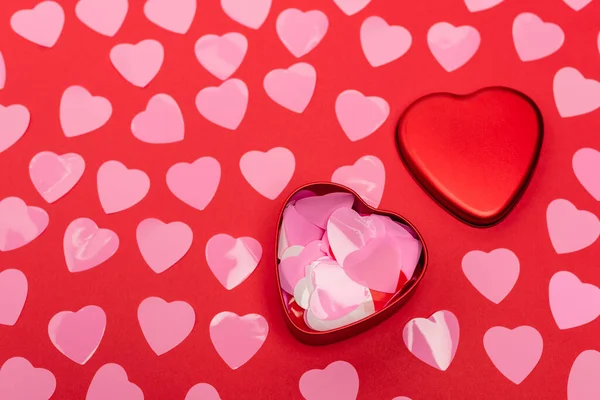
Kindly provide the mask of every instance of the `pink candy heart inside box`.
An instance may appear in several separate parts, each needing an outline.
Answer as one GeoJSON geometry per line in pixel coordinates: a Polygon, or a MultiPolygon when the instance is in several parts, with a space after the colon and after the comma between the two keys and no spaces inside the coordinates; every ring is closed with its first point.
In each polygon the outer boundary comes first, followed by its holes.
{"type": "Polygon", "coordinates": [[[286,201],[279,217],[276,248],[276,274],[280,289],[280,297],[288,326],[297,339],[307,344],[320,345],[339,341],[367,330],[388,317],[406,302],[413,293],[426,272],[428,255],[425,243],[419,232],[407,219],[396,213],[372,208],[363,201],[357,193],[347,187],[332,183],[312,183],[297,189],[286,201]]]}

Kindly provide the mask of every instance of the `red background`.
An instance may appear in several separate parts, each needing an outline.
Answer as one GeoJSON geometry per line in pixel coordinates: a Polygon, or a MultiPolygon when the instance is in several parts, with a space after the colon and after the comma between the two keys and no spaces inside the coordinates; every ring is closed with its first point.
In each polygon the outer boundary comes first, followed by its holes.
{"type": "Polygon", "coordinates": [[[215,386],[223,399],[301,399],[297,381],[307,369],[322,368],[335,360],[347,360],[357,369],[360,379],[359,399],[388,399],[403,395],[415,399],[565,399],[570,366],[581,350],[600,349],[600,320],[562,332],[555,324],[548,305],[548,282],[557,270],[570,270],[583,281],[600,285],[600,244],[572,254],[557,255],[550,244],[545,221],[546,206],[555,198],[566,198],[580,208],[600,214],[600,205],[582,188],[571,170],[571,156],[581,147],[600,147],[600,111],[564,120],[558,115],[552,92],[553,75],[563,66],[574,66],[587,77],[600,80],[600,55],[596,46],[600,23],[600,0],[595,1],[577,13],[559,0],[508,0],[493,9],[471,14],[461,0],[409,1],[375,0],[358,14],[348,17],[330,0],[275,1],[265,23],[258,32],[244,27],[225,16],[217,0],[199,2],[196,18],[189,32],[184,36],[165,31],[144,18],[142,0],[130,0],[130,9],[122,29],[111,39],[86,28],[74,15],[75,0],[59,0],[67,15],[63,33],[53,49],[44,49],[16,35],[9,26],[10,16],[19,9],[33,7],[38,0],[0,1],[0,48],[7,63],[7,85],[0,93],[0,105],[22,104],[29,108],[32,123],[22,139],[0,155],[0,197],[17,196],[48,211],[51,223],[39,239],[18,250],[0,254],[0,269],[20,268],[29,280],[29,295],[21,316],[15,327],[0,326],[0,362],[17,355],[53,372],[57,380],[55,399],[82,399],[96,370],[105,363],[116,362],[127,370],[130,380],[141,387],[147,400],[183,399],[190,386],[203,381],[215,386]],[[329,179],[334,170],[372,153],[385,163],[387,180],[381,207],[402,213],[419,228],[429,247],[430,265],[423,282],[407,306],[380,325],[357,337],[325,347],[310,347],[297,342],[287,330],[278,297],[273,258],[276,220],[285,197],[303,183],[329,179]],[[436,91],[463,93],[494,85],[510,86],[527,94],[539,105],[545,121],[545,136],[539,164],[525,195],[509,216],[494,228],[478,229],[462,224],[434,203],[412,179],[399,158],[394,143],[394,129],[401,112],[418,97],[436,91]],[[195,60],[194,43],[206,33],[242,32],[249,40],[249,52],[235,76],[248,85],[251,97],[245,119],[234,133],[207,122],[195,109],[195,96],[202,88],[220,83],[195,60]],[[286,8],[321,9],[329,18],[329,30],[321,43],[301,60],[315,66],[318,82],[312,102],[301,116],[283,109],[268,98],[261,84],[266,72],[298,63],[275,35],[275,18],[286,8]],[[517,387],[498,372],[484,352],[483,335],[492,326],[530,325],[541,331],[545,348],[537,368],[517,387]],[[460,320],[461,336],[456,357],[447,372],[438,371],[413,357],[402,343],[402,328],[411,317],[426,317],[440,309],[452,310],[460,320]],[[213,349],[208,332],[209,321],[220,311],[261,314],[269,321],[269,337],[257,355],[239,370],[231,371],[213,349]],[[96,354],[82,367],[54,349],[46,332],[49,319],[60,310],[76,310],[91,303],[102,307],[107,313],[107,330],[96,354]],[[144,340],[136,315],[138,304],[149,295],[190,302],[196,312],[196,327],[179,347],[158,358],[144,340]],[[204,245],[212,235],[223,232],[236,236],[253,236],[263,244],[263,261],[246,282],[229,292],[213,277],[204,260],[204,245]],[[195,231],[193,249],[175,266],[158,276],[145,264],[136,245],[135,228],[146,217],[184,221],[195,231]],[[497,306],[478,293],[461,272],[461,259],[469,250],[490,250],[500,247],[510,248],[520,258],[521,274],[511,294],[497,306]],[[121,243],[117,254],[99,267],[83,273],[69,273],[64,262],[61,237],[72,219],[85,216],[118,233],[121,243]],[[201,156],[217,157],[223,169],[221,184],[211,204],[202,213],[183,204],[168,191],[164,177],[169,166],[182,161],[191,162],[201,156]],[[35,190],[28,176],[28,162],[36,153],[46,150],[58,153],[77,152],[86,159],[86,172],[78,185],[64,198],[48,206],[35,190]],[[132,168],[143,169],[152,179],[148,196],[131,210],[105,216],[98,199],[95,174],[100,164],[113,158],[132,168]],[[261,196],[246,183],[239,170],[239,158],[249,150],[265,151],[276,146],[288,147],[296,157],[296,172],[286,190],[274,202],[261,196]],[[186,122],[185,141],[155,146],[138,141],[130,132],[131,120],[157,92],[171,94],[180,105],[186,122]],[[348,88],[385,98],[391,106],[390,116],[378,132],[361,141],[350,143],[335,118],[334,105],[337,95],[348,88]],[[66,139],[60,126],[58,109],[63,90],[77,84],[111,101],[114,115],[98,132],[66,139]],[[445,72],[428,51],[426,36],[429,26],[441,21],[477,27],[482,37],[480,49],[470,62],[455,72],[445,72]],[[562,49],[539,62],[520,62],[511,39],[513,17],[526,10],[562,27],[567,37],[562,49]],[[136,88],[120,77],[109,61],[109,50],[118,43],[133,43],[152,37],[165,46],[164,67],[146,89],[136,88]],[[413,47],[397,61],[375,69],[368,64],[360,48],[359,29],[365,17],[381,15],[388,23],[405,26],[413,35],[413,47]]]}

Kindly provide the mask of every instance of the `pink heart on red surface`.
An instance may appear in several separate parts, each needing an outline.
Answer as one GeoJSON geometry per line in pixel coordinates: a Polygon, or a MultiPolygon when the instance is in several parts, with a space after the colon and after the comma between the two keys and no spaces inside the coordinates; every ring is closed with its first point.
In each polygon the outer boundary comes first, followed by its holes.
{"type": "Polygon", "coordinates": [[[78,218],[71,222],[67,228],[64,235],[63,244],[64,253],[67,266],[70,272],[79,272],[88,270],[94,268],[112,257],[116,252],[119,246],[119,239],[116,233],[108,229],[99,229],[95,222],[88,218],[78,218]]]}
{"type": "Polygon", "coordinates": [[[138,320],[144,336],[152,350],[159,356],[173,349],[183,342],[190,334],[195,324],[195,312],[191,305],[183,301],[178,301],[168,302],[158,297],[150,297],[142,301],[138,309],[138,320]]]}
{"type": "Polygon", "coordinates": [[[134,136],[143,142],[155,144],[162,144],[178,142],[184,139],[184,119],[178,104],[172,97],[166,94],[157,94],[150,99],[145,110],[135,116],[131,124],[131,130],[134,136]]]}
{"type": "Polygon", "coordinates": [[[136,385],[129,381],[127,374],[123,367],[114,363],[108,363],[99,368],[92,380],[87,392],[85,400],[106,400],[110,399],[117,400],[143,400],[144,396],[142,390],[136,385]]]}
{"type": "Polygon", "coordinates": [[[32,42],[41,46],[50,48],[54,46],[60,37],[64,25],[65,17],[62,7],[56,1],[42,1],[32,9],[21,10],[14,13],[11,18],[10,23],[13,30],[22,37],[32,42]]]}
{"type": "Polygon", "coordinates": [[[316,71],[310,64],[304,63],[298,63],[291,66],[287,69],[275,69],[271,71],[265,76],[263,84],[266,92],[271,99],[278,104],[287,109],[297,113],[302,113],[309,104],[314,92],[316,84],[316,71]]]}
{"type": "Polygon", "coordinates": [[[205,209],[214,197],[221,179],[221,168],[219,162],[215,159],[211,157],[202,157],[191,163],[182,162],[171,166],[167,172],[166,177],[167,185],[170,191],[180,200],[192,207],[201,211],[205,209]]]}
{"type": "Polygon", "coordinates": [[[366,7],[372,0],[334,0],[334,2],[347,16],[353,15],[357,13],[366,7]]]}
{"type": "Polygon", "coordinates": [[[328,400],[332,399],[341,400],[356,400],[359,388],[359,377],[355,368],[349,363],[345,361],[335,361],[323,369],[315,369],[305,372],[301,377],[299,383],[300,391],[305,400],[328,400]]]}
{"type": "Polygon", "coordinates": [[[51,341],[56,348],[64,355],[68,358],[77,363],[83,365],[91,358],[99,346],[104,334],[106,326],[106,314],[100,307],[92,305],[81,308],[79,311],[74,312],[70,311],[62,311],[53,316],[48,325],[48,333],[51,341]]]}
{"type": "Polygon", "coordinates": [[[167,30],[175,33],[184,34],[188,31],[195,17],[197,0],[147,0],[144,6],[144,13],[148,19],[157,25],[167,30]]]}
{"type": "Polygon", "coordinates": [[[579,278],[571,272],[565,271],[559,271],[552,276],[549,285],[549,301],[552,314],[557,324],[560,329],[568,329],[584,325],[594,320],[600,316],[600,288],[592,284],[581,282],[579,278]]]}
{"type": "Polygon", "coordinates": [[[592,0],[563,0],[567,5],[576,11],[578,11],[582,9],[586,6],[591,3],[592,0]]]}
{"type": "Polygon", "coordinates": [[[504,1],[505,0],[465,0],[465,3],[470,12],[476,12],[486,10],[494,7],[498,5],[504,1]]]}
{"type": "Polygon", "coordinates": [[[559,50],[564,42],[565,36],[563,31],[558,25],[544,21],[536,15],[532,13],[521,13],[514,20],[512,29],[513,39],[517,53],[522,61],[531,61],[540,59],[548,56],[559,50]]]}
{"type": "Polygon", "coordinates": [[[48,225],[49,221],[49,216],[43,209],[33,206],[29,206],[21,199],[17,197],[8,197],[0,201],[0,251],[8,251],[17,249],[26,245],[31,242],[44,232],[48,225]]]}
{"type": "Polygon", "coordinates": [[[6,269],[0,273],[0,325],[14,326],[22,312],[27,297],[28,289],[28,284],[26,276],[20,271],[15,269],[6,269]]]}
{"type": "Polygon", "coordinates": [[[105,162],[100,167],[97,174],[97,186],[100,202],[105,213],[110,214],[125,210],[140,202],[144,198],[148,192],[150,187],[150,181],[148,176],[145,172],[135,169],[129,169],[123,164],[114,160],[105,162]]]}
{"type": "Polygon", "coordinates": [[[406,28],[394,25],[390,26],[383,18],[377,16],[373,16],[366,19],[361,25],[360,34],[361,45],[368,62],[374,67],[378,67],[389,63],[401,57],[408,51],[412,44],[412,37],[410,33],[406,28]]]}
{"type": "Polygon", "coordinates": [[[483,341],[486,352],[497,369],[508,379],[512,382],[518,385],[529,375],[538,363],[541,357],[543,350],[543,340],[541,334],[534,328],[530,326],[521,326],[511,329],[500,326],[497,326],[490,329],[485,333],[483,341]]]}
{"type": "Polygon", "coordinates": [[[215,315],[211,321],[209,331],[211,340],[218,354],[229,367],[234,370],[239,368],[248,362],[258,351],[264,343],[267,337],[269,329],[266,319],[260,315],[256,314],[249,314],[242,316],[226,311],[215,315]]]}
{"type": "Polygon", "coordinates": [[[326,15],[322,12],[318,10],[314,10],[303,12],[295,8],[291,8],[283,11],[278,17],[276,23],[276,30],[279,37],[284,45],[295,57],[299,58],[305,55],[314,49],[321,41],[325,35],[328,29],[328,20],[326,15]]]}
{"type": "Polygon", "coordinates": [[[136,86],[141,88],[145,87],[153,80],[160,70],[162,66],[164,58],[164,48],[157,40],[147,39],[135,44],[131,44],[125,43],[114,46],[110,52],[110,58],[113,65],[117,70],[127,81],[136,86]]]}
{"type": "Polygon", "coordinates": [[[65,154],[60,156],[51,152],[44,151],[37,154],[31,159],[29,166],[29,174],[32,182],[37,191],[48,203],[52,203],[58,200],[68,193],[80,180],[85,170],[85,161],[79,154],[72,153],[65,154]]]}
{"type": "Polygon", "coordinates": [[[348,187],[355,191],[369,205],[375,208],[379,206],[382,198],[385,185],[385,168],[380,159],[375,156],[368,155],[360,158],[352,165],[339,167],[332,175],[331,181],[348,187]]]}
{"type": "Polygon", "coordinates": [[[575,153],[573,157],[572,164],[575,175],[584,188],[598,201],[600,201],[600,152],[591,148],[582,148],[575,153]]]}
{"type": "Polygon", "coordinates": [[[221,5],[225,14],[235,21],[247,27],[254,29],[260,28],[265,21],[270,11],[272,0],[221,0],[221,5]]]}
{"type": "Polygon", "coordinates": [[[405,326],[403,330],[403,339],[406,346],[411,353],[419,359],[429,365],[442,371],[446,371],[450,365],[456,353],[459,341],[460,331],[458,319],[452,312],[446,310],[442,310],[435,313],[428,319],[422,318],[416,318],[409,321],[405,326]]]}
{"type": "Polygon", "coordinates": [[[567,200],[561,199],[555,199],[548,206],[546,214],[547,224],[549,234],[553,247],[558,254],[564,254],[578,251],[590,246],[597,240],[600,235],[600,222],[594,214],[588,211],[582,210],[578,210],[572,203],[567,200]]]}
{"type": "Polygon", "coordinates": [[[479,32],[473,26],[462,26],[456,27],[449,23],[445,22],[440,22],[432,26],[429,30],[427,36],[427,40],[430,50],[434,57],[447,72],[451,72],[458,69],[463,66],[474,56],[478,49],[481,41],[479,32]]]}
{"type": "Polygon", "coordinates": [[[211,385],[206,383],[200,383],[195,385],[188,391],[184,400],[222,400],[218,393],[216,389],[211,385]]]}
{"type": "Polygon", "coordinates": [[[481,294],[493,303],[498,304],[509,294],[516,283],[519,276],[520,268],[520,263],[518,258],[511,250],[505,249],[496,249],[488,253],[477,250],[471,251],[464,256],[462,260],[462,270],[466,277],[481,294]]]}
{"type": "Polygon", "coordinates": [[[154,218],[147,218],[139,223],[136,232],[136,237],[139,249],[145,261],[154,272],[161,273],[167,270],[182,258],[188,251],[192,245],[193,237],[193,233],[191,229],[187,224],[177,221],[166,224],[159,220],[154,218]]]}
{"type": "Polygon", "coordinates": [[[24,134],[29,126],[30,120],[30,114],[27,108],[21,105],[4,106],[0,105],[0,132],[3,132],[0,136],[0,153],[6,150],[16,143],[24,134]]]}
{"type": "Polygon", "coordinates": [[[208,266],[219,281],[227,290],[231,290],[239,285],[249,277],[258,265],[262,256],[262,247],[258,241],[251,237],[245,237],[235,238],[225,234],[217,234],[209,239],[206,245],[205,255],[208,266]]]}
{"type": "Polygon", "coordinates": [[[374,96],[367,97],[360,92],[355,90],[346,90],[337,97],[335,107],[336,116],[343,130],[349,139],[353,142],[367,137],[376,131],[385,122],[389,115],[390,111],[389,105],[384,99],[374,96]]]}
{"type": "Polygon", "coordinates": [[[567,389],[567,400],[596,400],[600,398],[600,352],[593,350],[586,350],[579,354],[575,360],[571,368],[568,380],[567,389]]]}
{"type": "Polygon", "coordinates": [[[221,36],[209,34],[201,37],[195,44],[195,53],[200,64],[216,77],[222,80],[228,79],[240,66],[246,54],[248,47],[248,42],[246,38],[243,34],[235,32],[231,32],[221,36]]]}
{"type": "Polygon", "coordinates": [[[0,369],[0,398],[8,400],[49,400],[54,393],[56,386],[56,380],[53,374],[48,370],[41,368],[34,368],[30,362],[26,359],[21,357],[14,357],[7,360],[0,369]]]}
{"type": "Polygon", "coordinates": [[[71,86],[65,90],[62,96],[60,107],[60,120],[65,136],[69,137],[73,137],[85,134],[93,131],[105,125],[112,115],[112,105],[106,98],[98,96],[92,96],[89,91],[80,86],[71,86]]]}
{"type": "Polygon", "coordinates": [[[577,69],[570,67],[564,67],[557,72],[554,78],[553,85],[553,89],[556,105],[560,115],[564,118],[582,115],[594,111],[600,107],[600,82],[592,79],[586,79],[577,69]]]}
{"type": "Polygon", "coordinates": [[[240,167],[242,174],[248,183],[259,193],[265,197],[272,200],[278,197],[288,184],[293,176],[295,169],[295,158],[293,153],[286,148],[280,147],[276,147],[265,152],[257,151],[251,151],[244,154],[240,160],[240,167]]]}
{"type": "Polygon", "coordinates": [[[241,123],[245,115],[248,103],[248,89],[245,83],[238,79],[231,79],[224,82],[219,87],[208,87],[200,91],[196,98],[196,106],[201,115],[211,122],[226,129],[233,130],[237,129],[241,123]]]}
{"type": "Polygon", "coordinates": [[[128,0],[80,0],[75,7],[76,14],[80,21],[93,30],[103,35],[111,37],[115,35],[121,27],[124,21],[128,11],[128,0]]]}

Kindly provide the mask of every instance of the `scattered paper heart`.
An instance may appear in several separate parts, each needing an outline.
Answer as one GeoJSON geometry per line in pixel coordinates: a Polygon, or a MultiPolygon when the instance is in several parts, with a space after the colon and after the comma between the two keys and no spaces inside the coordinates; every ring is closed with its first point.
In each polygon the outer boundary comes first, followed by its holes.
{"type": "Polygon", "coordinates": [[[20,271],[16,269],[7,269],[0,272],[0,325],[14,326],[22,312],[28,293],[28,284],[26,276],[20,271]]]}
{"type": "Polygon", "coordinates": [[[577,276],[570,272],[566,271],[559,271],[552,276],[549,285],[549,298],[550,308],[555,321],[560,329],[568,329],[578,327],[590,323],[600,316],[600,288],[590,283],[583,283],[577,276]]]}
{"type": "Polygon", "coordinates": [[[8,197],[0,200],[0,251],[8,251],[17,249],[30,243],[45,231],[49,222],[49,216],[43,209],[33,206],[29,206],[21,199],[17,197],[8,197]]]}
{"type": "Polygon", "coordinates": [[[211,385],[207,383],[200,383],[195,385],[188,391],[184,400],[222,400],[218,393],[216,389],[211,385]]]}
{"type": "Polygon", "coordinates": [[[228,79],[240,66],[248,50],[248,42],[246,38],[243,34],[235,32],[230,32],[221,36],[209,34],[201,37],[195,44],[195,53],[198,60],[203,67],[216,77],[222,80],[228,79]]]}
{"type": "Polygon", "coordinates": [[[35,155],[31,160],[29,166],[29,174],[32,182],[37,191],[48,203],[52,203],[58,200],[68,193],[80,180],[85,170],[85,161],[80,155],[73,153],[64,154],[60,156],[51,152],[44,151],[35,155]]]}
{"type": "Polygon", "coordinates": [[[10,24],[12,28],[17,34],[30,41],[41,46],[49,48],[53,47],[56,43],[61,35],[65,20],[65,15],[61,5],[54,1],[42,1],[36,5],[33,9],[27,9],[18,11],[13,14],[10,20],[10,24]]]}
{"type": "Polygon", "coordinates": [[[554,53],[560,49],[564,42],[565,36],[561,27],[553,23],[545,22],[539,17],[532,13],[521,13],[514,19],[512,30],[514,45],[519,56],[522,61],[530,61],[542,59],[554,53]]]}
{"type": "Polygon", "coordinates": [[[334,0],[334,2],[345,14],[349,16],[353,15],[357,13],[366,7],[372,0],[334,0]]]}
{"type": "Polygon", "coordinates": [[[275,69],[271,71],[265,76],[263,84],[267,95],[276,103],[287,109],[300,114],[304,111],[310,102],[314,92],[316,84],[316,70],[310,64],[304,63],[298,63],[291,66],[287,69],[275,69]]]}
{"type": "Polygon", "coordinates": [[[382,199],[385,183],[385,168],[380,159],[375,156],[369,155],[359,158],[353,165],[343,166],[334,171],[331,180],[332,182],[346,186],[353,190],[368,204],[373,207],[378,207],[382,199]]]}
{"type": "Polygon", "coordinates": [[[249,237],[234,238],[227,234],[217,234],[210,238],[206,244],[205,253],[205,258],[210,269],[218,280],[228,291],[238,286],[248,278],[256,268],[262,257],[262,247],[256,239],[249,237]]]}
{"type": "Polygon", "coordinates": [[[314,10],[303,12],[295,8],[291,8],[283,11],[278,17],[276,23],[276,29],[278,36],[284,45],[295,57],[299,58],[307,54],[315,48],[321,41],[325,35],[328,29],[328,20],[326,15],[322,12],[318,10],[314,10]]]}
{"type": "Polygon", "coordinates": [[[433,25],[429,30],[427,36],[427,40],[430,50],[434,57],[447,72],[455,71],[463,66],[474,56],[478,49],[481,41],[479,31],[475,28],[467,25],[456,27],[449,23],[445,22],[440,22],[433,25]]]}
{"type": "Polygon", "coordinates": [[[53,374],[49,370],[41,368],[35,368],[27,359],[20,357],[14,357],[7,360],[0,368],[0,398],[8,400],[48,400],[53,396],[56,386],[56,380],[53,374]]]}
{"type": "Polygon", "coordinates": [[[221,6],[226,15],[235,21],[251,29],[259,29],[265,21],[271,8],[272,0],[221,0],[221,6]]]}
{"type": "Polygon", "coordinates": [[[505,0],[465,0],[465,3],[470,12],[477,12],[486,10],[495,7],[503,2],[505,0]]]}
{"type": "Polygon", "coordinates": [[[207,207],[215,195],[221,179],[221,168],[219,162],[215,159],[211,157],[202,157],[191,163],[178,163],[170,167],[166,175],[166,180],[168,188],[177,198],[195,209],[202,211],[207,207]]]}
{"type": "Polygon", "coordinates": [[[75,8],[76,15],[80,21],[91,29],[103,35],[110,37],[114,36],[119,30],[123,24],[128,12],[128,0],[79,0],[75,8]]]}
{"type": "Polygon", "coordinates": [[[598,201],[600,201],[600,152],[591,148],[582,148],[575,153],[572,160],[572,164],[575,175],[584,188],[598,201]]]}
{"type": "Polygon", "coordinates": [[[143,142],[155,144],[162,144],[178,142],[184,139],[184,119],[178,104],[172,97],[166,94],[157,94],[150,99],[145,110],[135,116],[132,121],[131,126],[131,130],[134,136],[143,142]]]}
{"type": "Polygon", "coordinates": [[[353,142],[367,137],[376,131],[385,122],[389,115],[390,111],[389,105],[384,99],[374,96],[367,97],[360,92],[355,90],[346,90],[337,97],[335,107],[336,116],[343,130],[349,139],[353,142]]]}
{"type": "Polygon", "coordinates": [[[585,350],[577,356],[571,368],[567,385],[567,400],[595,400],[600,398],[600,352],[593,350],[585,350]]]}
{"type": "Polygon", "coordinates": [[[96,130],[105,125],[112,115],[112,105],[106,98],[98,96],[92,96],[88,90],[80,86],[71,86],[65,90],[61,98],[60,111],[60,119],[62,128],[66,137],[73,137],[85,134],[96,130]]]}
{"type": "Polygon", "coordinates": [[[150,180],[147,174],[141,170],[133,169],[129,169],[119,161],[112,160],[104,163],[100,166],[97,175],[97,186],[100,202],[105,213],[110,214],[122,211],[130,208],[144,199],[150,188],[150,180]]]}
{"type": "Polygon", "coordinates": [[[112,257],[116,252],[119,246],[119,239],[116,233],[108,229],[99,229],[95,222],[88,218],[79,218],[72,221],[67,228],[64,235],[63,246],[66,264],[70,272],[79,272],[88,270],[94,268],[112,257]]]}
{"type": "Polygon", "coordinates": [[[547,226],[551,242],[555,250],[559,254],[565,254],[581,250],[588,247],[594,243],[600,235],[600,221],[593,213],[583,210],[578,210],[570,201],[563,199],[556,199],[549,204],[546,212],[547,226]]]}
{"type": "Polygon", "coordinates": [[[87,392],[85,400],[105,400],[109,399],[136,400],[144,400],[144,396],[142,390],[136,385],[129,381],[127,374],[123,367],[114,363],[108,363],[99,368],[92,380],[87,392]]]}
{"type": "Polygon", "coordinates": [[[139,223],[136,232],[136,237],[139,249],[144,259],[151,269],[158,274],[164,272],[185,256],[192,244],[193,238],[193,233],[191,228],[187,224],[178,221],[169,223],[168,224],[154,218],[147,218],[139,223]]]}
{"type": "Polygon", "coordinates": [[[402,26],[390,25],[382,18],[377,16],[370,16],[361,24],[360,35],[361,45],[366,58],[372,67],[378,67],[389,63],[396,60],[404,55],[410,48],[412,44],[412,37],[409,31],[402,26]]]}
{"type": "Polygon", "coordinates": [[[286,148],[280,147],[275,147],[265,152],[257,151],[251,151],[244,154],[240,160],[240,168],[243,176],[253,189],[268,199],[273,200],[279,196],[291,180],[295,170],[295,158],[293,153],[286,148]]]}
{"type": "Polygon", "coordinates": [[[0,154],[15,144],[25,133],[29,127],[30,119],[30,114],[27,108],[21,105],[15,104],[16,105],[4,106],[0,105],[0,132],[3,132],[0,136],[0,154]]]}
{"type": "Polygon", "coordinates": [[[591,3],[592,0],[563,0],[566,4],[574,10],[579,11],[591,3]]]}
{"type": "Polygon", "coordinates": [[[577,69],[570,67],[564,67],[557,72],[554,78],[553,85],[554,98],[560,115],[564,118],[572,117],[587,114],[600,108],[600,82],[592,79],[586,79],[577,69]]]}
{"type": "Polygon", "coordinates": [[[147,0],[144,6],[144,13],[149,20],[159,26],[167,30],[175,33],[184,34],[188,31],[194,19],[196,12],[197,0],[147,0]]]}
{"type": "Polygon", "coordinates": [[[359,376],[353,365],[345,361],[335,361],[323,369],[315,369],[305,372],[301,377],[299,383],[299,388],[301,393],[305,400],[328,400],[332,399],[341,400],[356,400],[358,396],[359,386],[359,376]]]}
{"type": "Polygon", "coordinates": [[[230,130],[236,130],[241,123],[245,115],[247,108],[249,95],[247,86],[244,82],[238,79],[231,79],[224,82],[219,87],[208,87],[200,91],[196,98],[196,106],[201,115],[211,122],[217,125],[230,130]]]}
{"type": "Polygon", "coordinates": [[[519,260],[515,253],[508,249],[500,248],[502,249],[496,249],[488,253],[477,250],[471,251],[464,256],[462,260],[462,270],[466,277],[481,294],[493,303],[498,304],[509,294],[516,283],[519,276],[520,268],[519,260]]]}
{"type": "Polygon", "coordinates": [[[119,44],[113,47],[110,52],[110,58],[113,65],[118,72],[129,82],[135,86],[144,88],[156,77],[162,66],[164,58],[164,48],[158,41],[150,39],[143,40],[136,44],[119,44]]]}

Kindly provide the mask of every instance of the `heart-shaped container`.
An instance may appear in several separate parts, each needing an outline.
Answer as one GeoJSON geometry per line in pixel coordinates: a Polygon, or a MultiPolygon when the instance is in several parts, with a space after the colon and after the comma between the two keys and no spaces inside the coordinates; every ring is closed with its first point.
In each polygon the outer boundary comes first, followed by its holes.
{"type": "Polygon", "coordinates": [[[407,225],[413,229],[422,245],[422,254],[412,277],[399,292],[395,294],[384,308],[360,320],[342,327],[323,332],[308,330],[298,327],[290,317],[280,284],[280,278],[277,253],[275,256],[275,270],[281,304],[284,311],[286,322],[292,334],[300,341],[309,345],[324,345],[343,340],[368,330],[390,316],[409,300],[426,272],[428,261],[428,252],[426,244],[417,228],[405,218],[396,213],[374,208],[365,203],[361,197],[353,190],[345,186],[329,182],[317,182],[302,186],[295,190],[286,200],[279,216],[276,233],[276,242],[275,249],[278,248],[279,235],[283,216],[283,212],[290,201],[297,193],[303,190],[309,190],[318,195],[323,195],[336,192],[344,192],[352,194],[355,198],[355,208],[359,213],[378,214],[388,216],[393,220],[407,225]]]}

